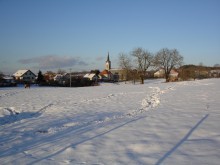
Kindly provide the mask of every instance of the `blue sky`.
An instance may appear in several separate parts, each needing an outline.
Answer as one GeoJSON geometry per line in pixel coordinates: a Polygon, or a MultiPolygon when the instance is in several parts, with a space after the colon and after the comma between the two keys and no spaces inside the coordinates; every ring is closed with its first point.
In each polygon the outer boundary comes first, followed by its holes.
{"type": "Polygon", "coordinates": [[[44,71],[51,70],[57,71],[60,68],[67,69],[71,68],[75,71],[98,69],[103,70],[108,52],[109,52],[113,67],[118,67],[118,54],[121,52],[128,53],[137,47],[141,47],[153,53],[155,53],[163,48],[167,48],[171,49],[176,48],[184,58],[185,64],[199,64],[201,61],[204,65],[211,66],[220,62],[220,0],[0,0],[0,71],[7,73],[12,73],[19,69],[31,69],[36,73],[39,69],[44,71]]]}

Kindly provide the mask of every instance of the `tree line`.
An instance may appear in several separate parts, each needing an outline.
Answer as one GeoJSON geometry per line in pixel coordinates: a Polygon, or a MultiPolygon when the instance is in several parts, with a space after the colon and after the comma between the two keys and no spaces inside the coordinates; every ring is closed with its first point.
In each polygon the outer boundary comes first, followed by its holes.
{"type": "Polygon", "coordinates": [[[149,68],[160,69],[158,68],[164,69],[166,82],[170,81],[169,80],[169,76],[172,69],[180,67],[183,63],[183,57],[179,52],[177,49],[172,49],[164,48],[160,50],[156,53],[155,54],[148,51],[140,47],[134,49],[129,53],[120,53],[119,56],[119,66],[126,71],[126,80],[133,79],[134,82],[137,77],[141,80],[141,84],[144,84],[144,80],[146,76],[147,72],[149,68]]]}

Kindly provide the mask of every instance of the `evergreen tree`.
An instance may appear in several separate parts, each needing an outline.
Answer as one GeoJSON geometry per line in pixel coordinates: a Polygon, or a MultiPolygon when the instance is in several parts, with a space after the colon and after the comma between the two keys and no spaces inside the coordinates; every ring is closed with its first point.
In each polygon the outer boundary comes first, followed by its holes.
{"type": "Polygon", "coordinates": [[[4,75],[0,70],[0,80],[2,80],[4,75]]]}
{"type": "Polygon", "coordinates": [[[41,71],[39,70],[37,79],[37,83],[40,84],[44,82],[44,77],[41,71]]]}

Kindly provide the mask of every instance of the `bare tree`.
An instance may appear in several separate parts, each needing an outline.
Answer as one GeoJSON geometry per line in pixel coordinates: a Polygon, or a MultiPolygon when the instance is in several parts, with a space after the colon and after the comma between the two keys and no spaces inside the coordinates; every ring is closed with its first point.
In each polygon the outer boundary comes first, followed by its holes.
{"type": "Polygon", "coordinates": [[[66,71],[62,69],[59,68],[57,72],[57,74],[62,74],[66,73],[66,71]]]}
{"type": "Polygon", "coordinates": [[[126,81],[125,82],[128,80],[129,80],[130,76],[130,73],[132,66],[130,57],[126,54],[122,53],[120,53],[119,56],[119,65],[125,72],[125,76],[124,74],[125,78],[126,81]]]}
{"type": "Polygon", "coordinates": [[[141,49],[143,48],[135,48],[131,53],[132,56],[135,57],[135,60],[137,64],[137,68],[139,75],[139,76],[141,80],[141,84],[144,84],[144,80],[146,76],[147,70],[152,64],[153,60],[153,55],[149,52],[146,50],[141,49]]]}
{"type": "Polygon", "coordinates": [[[123,68],[124,69],[131,69],[132,65],[131,64],[131,60],[127,54],[121,53],[119,55],[119,66],[123,68]]]}
{"type": "Polygon", "coordinates": [[[171,70],[175,68],[175,67],[179,67],[181,66],[183,62],[183,58],[176,49],[170,50],[166,48],[165,48],[163,49],[162,49],[157,53],[155,57],[154,64],[155,66],[160,67],[164,69],[165,73],[166,82],[170,81],[169,80],[169,77],[171,70]]]}

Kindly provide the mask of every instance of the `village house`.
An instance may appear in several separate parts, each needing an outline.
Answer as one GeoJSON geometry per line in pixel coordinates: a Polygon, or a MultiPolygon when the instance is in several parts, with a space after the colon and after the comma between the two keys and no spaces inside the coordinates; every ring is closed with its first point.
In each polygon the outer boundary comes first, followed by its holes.
{"type": "Polygon", "coordinates": [[[88,78],[90,80],[96,81],[101,78],[94,73],[87,73],[84,77],[84,78],[88,78]]]}
{"type": "Polygon", "coordinates": [[[35,82],[36,76],[32,71],[28,70],[19,70],[12,75],[15,76],[15,78],[17,81],[28,82],[32,83],[35,82]]]}
{"type": "Polygon", "coordinates": [[[51,71],[48,71],[44,74],[43,75],[46,82],[53,81],[55,76],[56,76],[56,73],[55,73],[51,71]]]}
{"type": "MultiPolygon", "coordinates": [[[[173,68],[170,72],[169,77],[171,81],[174,80],[178,79],[178,77],[179,73],[174,69],[173,68]]],[[[159,69],[158,71],[154,73],[154,77],[157,78],[164,78],[165,76],[165,70],[163,69],[159,69]]]]}
{"type": "Polygon", "coordinates": [[[165,74],[165,73],[164,69],[160,69],[154,73],[154,77],[157,78],[164,78],[165,74]]]}
{"type": "Polygon", "coordinates": [[[176,70],[172,69],[170,72],[169,76],[171,80],[173,80],[177,79],[179,74],[176,70]]]}
{"type": "Polygon", "coordinates": [[[113,80],[113,75],[110,71],[105,69],[106,70],[103,70],[100,74],[102,80],[105,81],[109,81],[113,80]]]}
{"type": "Polygon", "coordinates": [[[6,76],[6,75],[0,78],[0,87],[4,87],[15,86],[17,85],[15,81],[15,78],[12,76],[6,76]]]}
{"type": "Polygon", "coordinates": [[[69,73],[66,73],[62,74],[56,74],[53,79],[54,81],[61,85],[63,85],[69,82],[70,80],[70,74],[69,73]]]}
{"type": "Polygon", "coordinates": [[[220,70],[211,70],[209,73],[209,77],[214,77],[215,78],[220,77],[220,70]]]}

